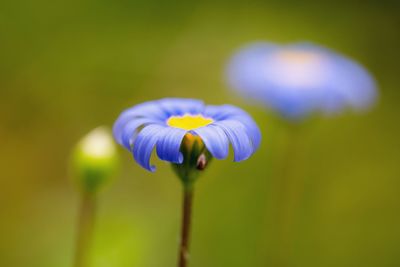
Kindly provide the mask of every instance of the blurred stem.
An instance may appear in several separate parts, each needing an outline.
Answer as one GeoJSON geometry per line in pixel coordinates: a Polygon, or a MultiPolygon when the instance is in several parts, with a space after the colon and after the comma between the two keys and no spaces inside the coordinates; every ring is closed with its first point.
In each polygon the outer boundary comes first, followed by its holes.
{"type": "Polygon", "coordinates": [[[75,254],[75,260],[74,267],[88,267],[88,259],[90,248],[93,230],[95,214],[96,206],[95,195],[84,191],[82,195],[81,199],[77,230],[77,240],[75,254]]]}
{"type": "Polygon", "coordinates": [[[304,177],[300,168],[303,157],[302,150],[302,137],[303,125],[297,124],[293,124],[287,126],[288,138],[286,148],[283,158],[280,181],[281,181],[280,190],[280,206],[279,211],[280,215],[278,216],[280,228],[279,236],[280,249],[278,266],[288,266],[293,238],[293,228],[297,220],[296,213],[300,205],[302,193],[304,186],[304,177]]]}
{"type": "Polygon", "coordinates": [[[193,191],[194,191],[192,186],[184,185],[183,192],[183,202],[182,211],[181,234],[181,238],[179,250],[179,258],[178,267],[187,267],[189,260],[189,245],[190,237],[191,219],[192,213],[193,191]]]}

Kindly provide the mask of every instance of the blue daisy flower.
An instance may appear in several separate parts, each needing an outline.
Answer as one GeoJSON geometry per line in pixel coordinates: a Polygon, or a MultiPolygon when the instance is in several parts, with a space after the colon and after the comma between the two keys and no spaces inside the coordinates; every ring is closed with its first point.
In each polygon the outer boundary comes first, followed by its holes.
{"type": "Polygon", "coordinates": [[[239,108],[229,105],[216,106],[206,105],[201,101],[192,99],[167,98],[159,100],[146,102],[129,108],[120,114],[113,127],[113,132],[115,140],[131,152],[138,163],[147,170],[154,171],[155,167],[150,164],[150,157],[155,147],[159,158],[175,164],[183,164],[185,156],[181,148],[185,138],[192,140],[201,140],[208,152],[217,159],[223,159],[228,157],[230,143],[234,151],[234,161],[241,161],[250,157],[259,147],[261,135],[257,125],[247,113],[239,108]]]}
{"type": "Polygon", "coordinates": [[[229,85],[245,96],[260,101],[261,103],[287,117],[294,118],[302,117],[313,111],[321,111],[328,114],[335,113],[348,107],[358,110],[367,108],[373,104],[377,96],[375,81],[371,76],[362,66],[350,59],[327,49],[311,44],[303,43],[281,46],[269,43],[255,43],[244,48],[234,55],[227,68],[227,76],[229,85]]]}

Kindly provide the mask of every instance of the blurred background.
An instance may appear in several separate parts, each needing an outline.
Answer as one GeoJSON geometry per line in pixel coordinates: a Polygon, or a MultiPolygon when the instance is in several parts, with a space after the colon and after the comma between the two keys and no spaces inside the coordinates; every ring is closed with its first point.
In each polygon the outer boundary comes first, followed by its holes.
{"type": "MultiPolygon", "coordinates": [[[[307,1],[158,1],[94,0],[84,1],[17,0],[1,2],[0,7],[0,189],[0,266],[71,267],[79,196],[75,189],[68,171],[68,161],[72,147],[80,137],[99,125],[110,126],[123,109],[143,101],[170,96],[200,98],[211,104],[233,103],[249,111],[262,128],[263,138],[261,149],[249,160],[238,164],[230,160],[214,162],[198,182],[195,199],[191,267],[304,266],[400,266],[400,159],[399,90],[400,4],[395,1],[348,1],[327,3],[307,1]],[[229,90],[224,81],[224,68],[229,57],[242,45],[259,39],[281,43],[309,40],[341,52],[359,61],[373,73],[380,87],[379,103],[369,112],[361,114],[348,112],[333,118],[316,118],[305,124],[299,132],[297,150],[293,152],[290,173],[282,174],[284,156],[291,133],[287,126],[276,116],[259,107],[250,106],[229,90]]],[[[163,267],[176,265],[181,198],[181,186],[166,162],[154,160],[158,168],[156,173],[148,172],[138,166],[127,151],[119,149],[122,161],[120,174],[110,186],[101,192],[92,259],[92,267],[163,267]]]]}

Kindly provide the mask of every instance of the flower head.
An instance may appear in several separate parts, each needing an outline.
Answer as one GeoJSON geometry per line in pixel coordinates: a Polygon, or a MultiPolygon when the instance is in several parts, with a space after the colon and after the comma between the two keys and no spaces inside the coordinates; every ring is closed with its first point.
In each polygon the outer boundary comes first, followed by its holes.
{"type": "Polygon", "coordinates": [[[363,109],[369,107],[374,101],[376,97],[376,88],[374,80],[363,67],[350,59],[324,48],[314,45],[305,43],[282,46],[266,43],[256,43],[241,50],[234,56],[229,65],[227,72],[229,84],[243,95],[260,101],[267,106],[287,117],[295,118],[303,116],[313,111],[320,111],[328,113],[336,112],[346,107],[351,107],[357,109],[363,109]]]}
{"type": "Polygon", "coordinates": [[[201,101],[192,99],[167,98],[159,100],[146,102],[129,108],[121,113],[114,125],[113,130],[115,140],[131,152],[138,163],[147,170],[154,171],[155,167],[150,164],[150,157],[155,147],[159,158],[177,165],[179,172],[184,172],[178,166],[185,165],[199,169],[206,167],[208,157],[212,156],[218,159],[223,159],[227,157],[229,152],[229,146],[231,142],[234,152],[234,161],[240,161],[245,160],[255,152],[259,145],[261,136],[258,127],[251,117],[244,111],[236,107],[229,105],[216,106],[206,105],[201,101]]]}

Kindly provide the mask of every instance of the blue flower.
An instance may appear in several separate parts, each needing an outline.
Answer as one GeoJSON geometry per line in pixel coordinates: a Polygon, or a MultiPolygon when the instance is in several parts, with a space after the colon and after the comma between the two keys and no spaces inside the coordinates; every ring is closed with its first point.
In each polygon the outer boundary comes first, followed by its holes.
{"type": "Polygon", "coordinates": [[[257,125],[247,113],[239,108],[229,105],[216,106],[210,105],[205,106],[202,101],[191,99],[168,98],[159,100],[146,102],[129,108],[120,114],[114,125],[113,130],[114,137],[117,142],[133,153],[134,159],[143,167],[153,172],[156,168],[150,164],[150,157],[155,147],[159,158],[179,165],[185,160],[181,150],[181,145],[186,135],[191,135],[200,138],[211,155],[218,159],[223,159],[228,157],[230,143],[234,149],[234,161],[241,161],[250,157],[256,150],[260,143],[261,135],[257,125]]]}
{"type": "Polygon", "coordinates": [[[352,60],[327,49],[315,45],[304,43],[282,46],[269,43],[256,43],[242,49],[233,57],[227,69],[227,76],[230,86],[246,97],[258,100],[263,104],[290,118],[297,118],[302,117],[313,111],[321,111],[328,114],[335,113],[347,107],[351,107],[357,110],[368,108],[376,99],[376,87],[374,79],[362,66],[352,60]]]}

